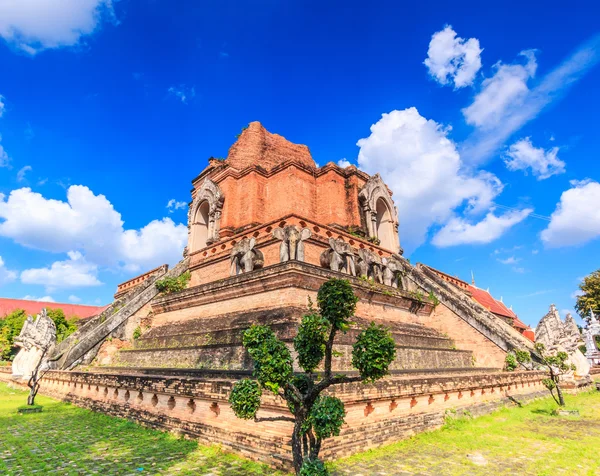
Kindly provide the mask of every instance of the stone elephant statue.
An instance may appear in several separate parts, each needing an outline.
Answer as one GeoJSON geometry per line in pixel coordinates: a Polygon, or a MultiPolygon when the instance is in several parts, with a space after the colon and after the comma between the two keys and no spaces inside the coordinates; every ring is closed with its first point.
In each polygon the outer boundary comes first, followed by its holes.
{"type": "Polygon", "coordinates": [[[242,273],[250,272],[256,269],[262,268],[264,264],[264,256],[262,252],[255,248],[255,239],[254,237],[250,239],[244,238],[233,247],[231,253],[231,275],[233,276],[242,273]]]}
{"type": "Polygon", "coordinates": [[[359,261],[357,267],[359,271],[359,275],[371,278],[376,282],[382,284],[383,282],[383,278],[382,259],[375,253],[366,249],[358,249],[359,261]]]}
{"type": "Polygon", "coordinates": [[[280,261],[284,262],[292,260],[304,261],[305,257],[304,252],[304,241],[310,238],[312,235],[311,231],[307,228],[300,230],[294,225],[291,225],[284,228],[277,228],[273,230],[273,236],[282,241],[280,248],[280,261]]]}
{"type": "Polygon", "coordinates": [[[320,263],[322,267],[330,269],[334,271],[345,272],[356,277],[355,258],[354,251],[350,245],[342,240],[337,240],[333,238],[329,239],[330,248],[323,252],[320,257],[320,263]]]}
{"type": "Polygon", "coordinates": [[[391,258],[382,258],[383,270],[383,284],[389,286],[394,287],[398,289],[401,278],[403,274],[403,269],[401,264],[399,260],[393,256],[391,258]]]}

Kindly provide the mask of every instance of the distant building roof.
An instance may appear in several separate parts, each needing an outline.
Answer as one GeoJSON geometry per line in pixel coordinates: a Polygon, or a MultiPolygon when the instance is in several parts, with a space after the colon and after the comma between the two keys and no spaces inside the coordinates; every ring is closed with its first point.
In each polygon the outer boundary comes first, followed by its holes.
{"type": "Polygon", "coordinates": [[[516,314],[511,310],[501,301],[497,300],[487,291],[472,285],[469,285],[469,289],[473,298],[483,306],[494,314],[513,319],[517,318],[516,314]]]}
{"type": "Polygon", "coordinates": [[[0,317],[3,317],[18,309],[23,309],[29,315],[36,316],[43,308],[52,309],[62,309],[66,317],[76,316],[80,318],[85,318],[95,316],[108,307],[106,306],[92,306],[38,301],[34,301],[18,299],[0,298],[0,317]]]}

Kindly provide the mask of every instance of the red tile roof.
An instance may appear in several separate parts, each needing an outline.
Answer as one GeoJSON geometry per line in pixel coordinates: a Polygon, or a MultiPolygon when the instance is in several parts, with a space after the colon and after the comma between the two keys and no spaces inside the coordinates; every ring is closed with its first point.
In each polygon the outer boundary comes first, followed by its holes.
{"type": "Polygon", "coordinates": [[[62,309],[66,317],[76,316],[80,318],[84,318],[94,316],[98,314],[108,306],[92,306],[61,303],[56,303],[4,298],[0,298],[0,317],[3,317],[18,309],[23,309],[29,315],[36,316],[43,308],[54,309],[62,309]]]}
{"type": "Polygon", "coordinates": [[[471,293],[473,299],[480,303],[484,307],[493,313],[501,316],[506,317],[513,319],[517,318],[516,314],[511,310],[505,306],[503,302],[495,299],[489,292],[476,287],[469,284],[469,289],[471,293]]]}

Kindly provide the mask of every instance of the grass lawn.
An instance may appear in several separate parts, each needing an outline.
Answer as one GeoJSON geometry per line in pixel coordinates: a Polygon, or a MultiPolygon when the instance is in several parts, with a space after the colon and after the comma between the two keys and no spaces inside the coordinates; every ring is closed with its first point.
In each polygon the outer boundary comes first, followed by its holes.
{"type": "Polygon", "coordinates": [[[337,461],[329,466],[334,474],[355,476],[424,474],[437,475],[600,475],[600,392],[594,390],[574,396],[566,395],[567,408],[580,410],[580,417],[558,417],[551,415],[556,406],[551,398],[536,401],[522,408],[505,408],[486,416],[474,419],[450,419],[443,429],[418,435],[413,438],[337,461]]]}
{"type": "Polygon", "coordinates": [[[43,405],[43,412],[24,415],[17,414],[17,408],[26,402],[27,392],[10,388],[5,383],[0,383],[0,475],[114,475],[141,475],[145,474],[178,475],[267,475],[278,474],[266,466],[223,452],[217,447],[200,446],[197,442],[179,438],[170,434],[144,428],[129,421],[93,412],[39,395],[36,399],[37,404],[43,405]]]}
{"type": "MultiPolygon", "coordinates": [[[[404,475],[600,475],[600,393],[595,390],[575,396],[567,396],[567,407],[580,410],[581,417],[557,417],[551,415],[555,405],[551,399],[540,400],[522,408],[510,407],[476,419],[449,419],[444,429],[422,434],[389,446],[330,463],[332,473],[339,476],[404,475]]],[[[125,420],[96,413],[41,396],[35,402],[44,406],[43,413],[20,415],[15,411],[26,401],[26,392],[12,389],[0,382],[0,475],[58,474],[63,475],[137,475],[141,474],[184,475],[242,475],[279,474],[264,466],[221,451],[216,447],[208,447],[162,432],[147,429],[125,420]]]]}

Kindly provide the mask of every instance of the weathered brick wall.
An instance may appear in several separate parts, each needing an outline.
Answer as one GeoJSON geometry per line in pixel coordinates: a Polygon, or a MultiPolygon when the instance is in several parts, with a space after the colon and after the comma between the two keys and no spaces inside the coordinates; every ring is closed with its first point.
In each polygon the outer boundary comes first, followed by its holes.
{"type": "MultiPolygon", "coordinates": [[[[273,466],[289,468],[290,456],[289,440],[291,432],[290,424],[283,422],[257,423],[236,418],[226,401],[234,380],[186,377],[113,374],[93,372],[54,372],[47,373],[43,381],[41,392],[98,411],[135,420],[146,425],[190,434],[204,443],[219,443],[230,450],[250,458],[267,462],[273,466]]],[[[438,427],[442,424],[445,411],[449,409],[469,410],[474,413],[487,412],[507,402],[506,395],[521,396],[533,396],[546,393],[541,382],[543,374],[535,372],[516,373],[439,375],[422,376],[410,379],[389,378],[372,385],[348,384],[337,387],[334,393],[346,403],[346,421],[339,437],[326,440],[323,450],[325,458],[340,457],[399,439],[418,432],[438,427]]],[[[270,396],[264,398],[260,416],[274,416],[286,411],[283,401],[270,396]]]]}

